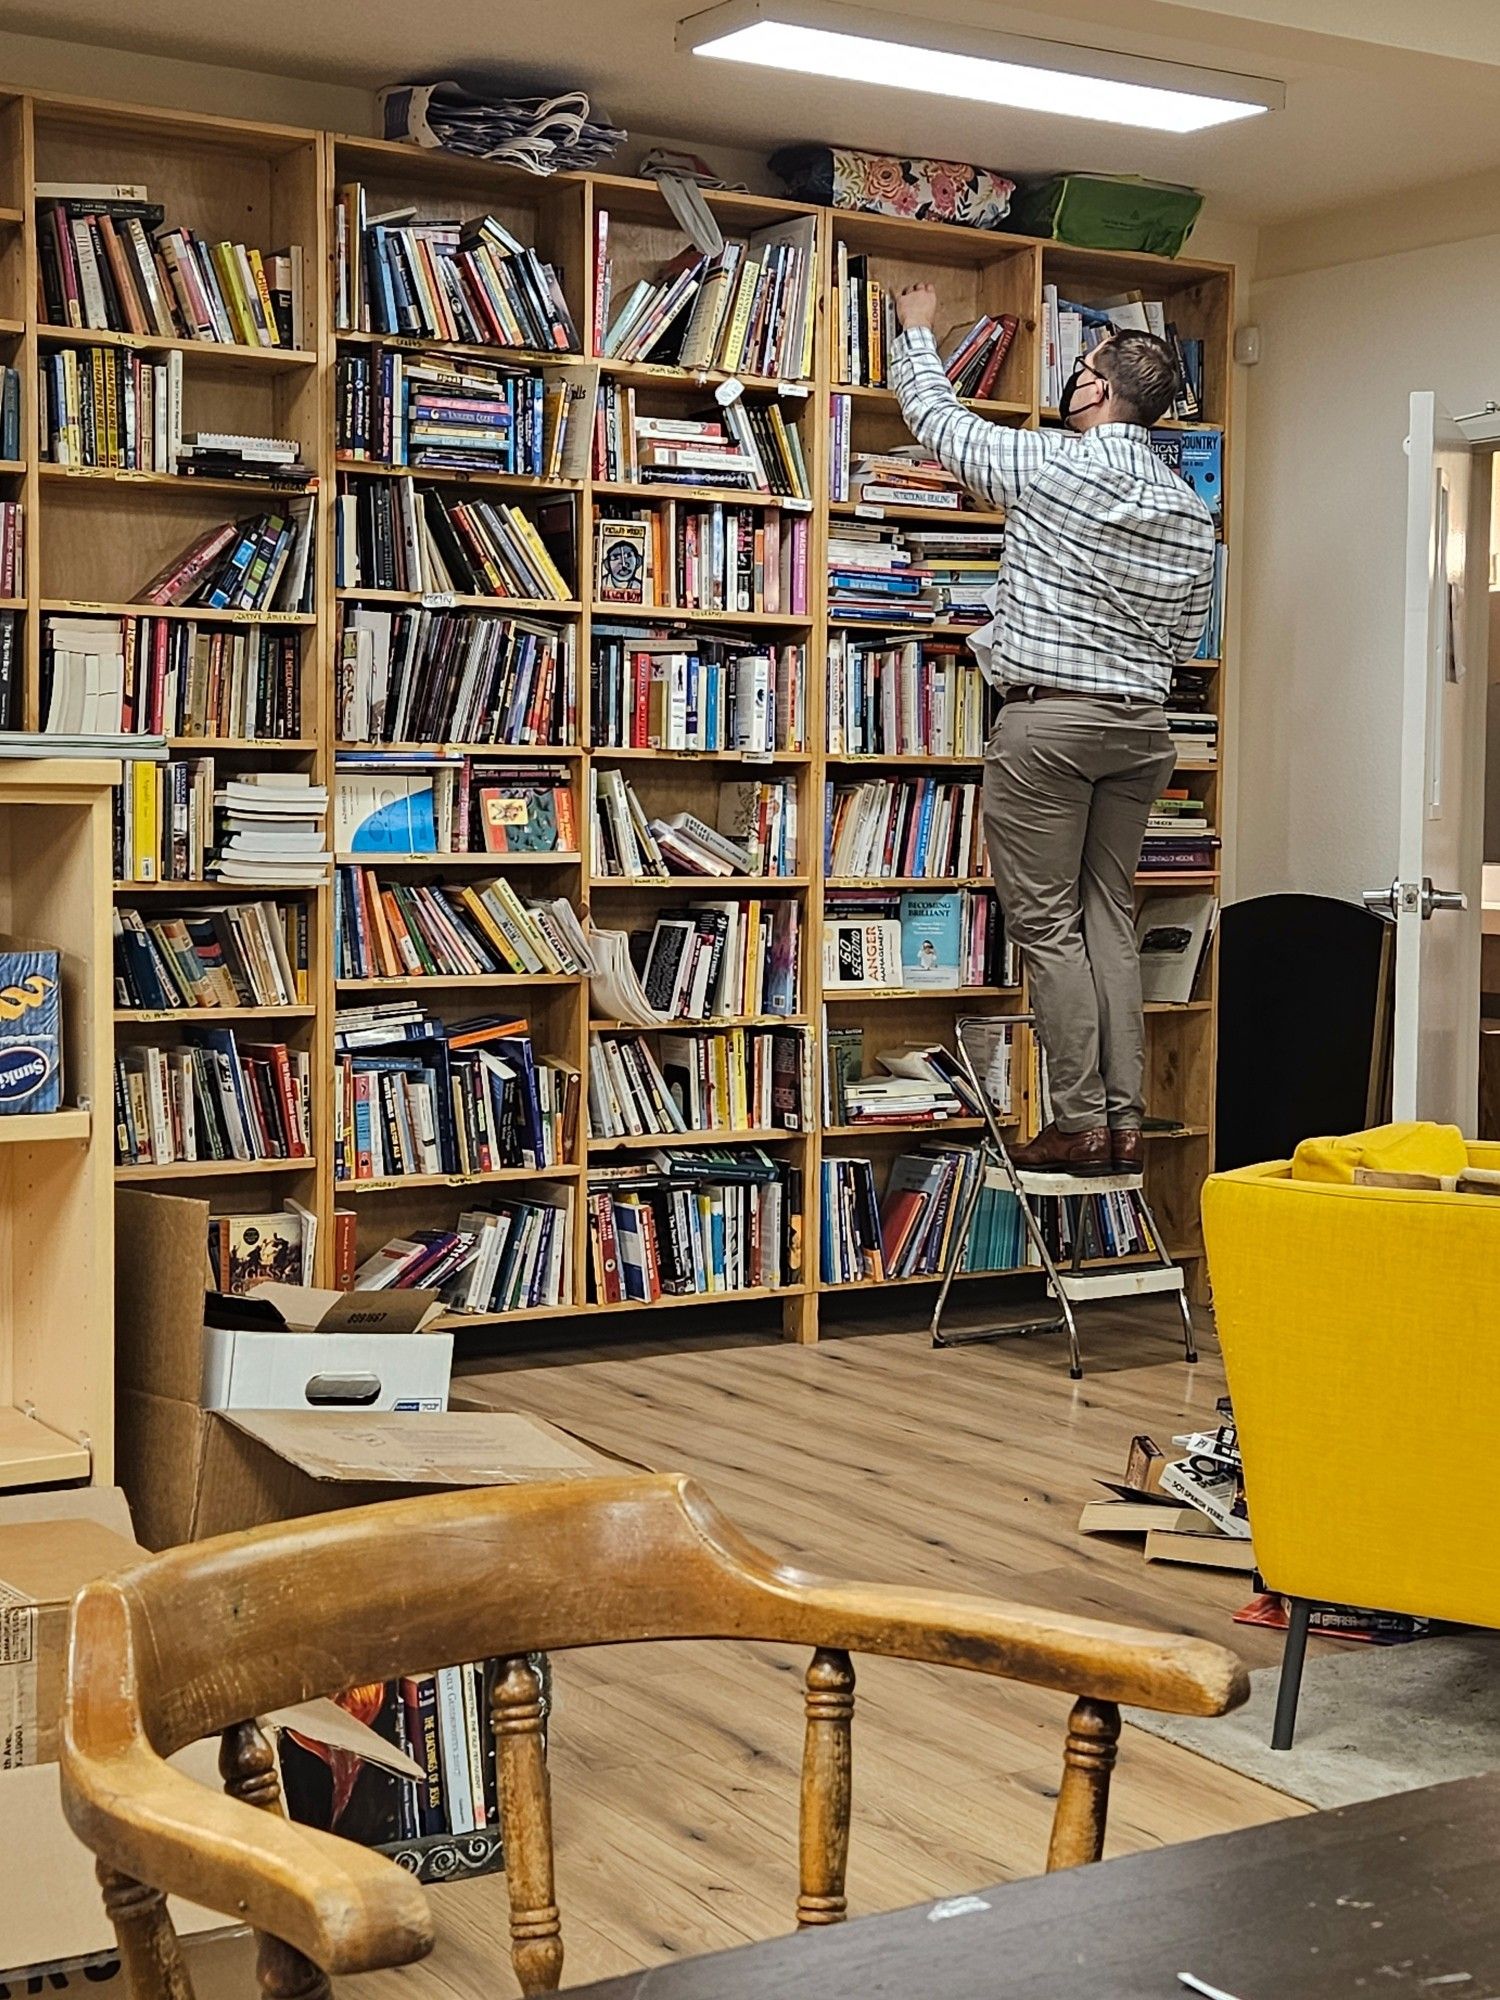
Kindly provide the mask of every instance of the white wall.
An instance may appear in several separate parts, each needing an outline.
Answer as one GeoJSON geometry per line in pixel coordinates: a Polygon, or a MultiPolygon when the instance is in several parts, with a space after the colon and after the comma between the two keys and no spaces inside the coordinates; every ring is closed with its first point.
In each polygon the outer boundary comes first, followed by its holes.
{"type": "Polygon", "coordinates": [[[1432,389],[1455,415],[1500,397],[1500,349],[1494,337],[1500,298],[1500,234],[1261,280],[1252,290],[1248,315],[1262,327],[1263,359],[1248,375],[1248,457],[1251,468],[1242,515],[1235,896],[1297,889],[1357,900],[1362,890],[1391,880],[1395,863],[1395,791],[1398,772],[1407,405],[1412,390],[1432,389]]]}

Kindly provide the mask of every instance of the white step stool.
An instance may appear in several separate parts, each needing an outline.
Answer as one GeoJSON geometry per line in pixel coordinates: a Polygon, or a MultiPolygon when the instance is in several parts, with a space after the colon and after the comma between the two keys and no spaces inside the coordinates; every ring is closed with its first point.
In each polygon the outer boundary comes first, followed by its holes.
{"type": "MultiPolygon", "coordinates": [[[[981,1144],[982,1171],[975,1176],[950,1241],[948,1259],[930,1326],[933,1347],[949,1347],[1034,1332],[1067,1331],[1071,1379],[1082,1379],[1083,1369],[1074,1306],[1101,1300],[1169,1294],[1175,1296],[1182,1321],[1185,1358],[1189,1363],[1198,1360],[1183,1271],[1168,1257],[1161,1232],[1146,1201],[1142,1174],[1080,1175],[1057,1171],[1022,1170],[1014,1166],[992,1104],[976,1072],[963,1036],[967,1020],[957,1022],[957,1057],[985,1119],[986,1135],[981,1144]],[[1006,1187],[1017,1198],[1025,1232],[1035,1251],[1058,1311],[1049,1317],[944,1335],[941,1322],[982,1188],[1006,1187]],[[1083,1269],[1084,1231],[1075,1232],[1072,1261],[1065,1269],[1058,1266],[1049,1249],[1032,1205],[1035,1200],[1109,1193],[1123,1195],[1131,1203],[1155,1248],[1156,1263],[1111,1262],[1112,1267],[1083,1269]]],[[[1007,1024],[1032,1025],[1033,1015],[1006,1016],[1007,1024]]]]}

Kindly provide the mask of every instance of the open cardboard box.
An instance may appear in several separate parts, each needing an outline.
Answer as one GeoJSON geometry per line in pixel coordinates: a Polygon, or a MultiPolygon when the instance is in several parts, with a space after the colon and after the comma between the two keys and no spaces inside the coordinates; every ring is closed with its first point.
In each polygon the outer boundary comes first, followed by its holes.
{"type": "Polygon", "coordinates": [[[452,1333],[426,1330],[445,1310],[437,1293],[428,1290],[336,1291],[268,1282],[241,1296],[210,1291],[205,1300],[201,1400],[204,1409],[377,1409],[429,1414],[446,1411],[453,1346],[452,1333]]]}
{"type": "Polygon", "coordinates": [[[122,1189],[118,1191],[117,1294],[118,1467],[141,1541],[153,1549],[314,1512],[458,1487],[592,1477],[621,1469],[623,1462],[541,1420],[513,1413],[469,1412],[440,1415],[374,1411],[207,1412],[200,1405],[204,1343],[204,1276],[209,1208],[204,1201],[122,1189]]]}

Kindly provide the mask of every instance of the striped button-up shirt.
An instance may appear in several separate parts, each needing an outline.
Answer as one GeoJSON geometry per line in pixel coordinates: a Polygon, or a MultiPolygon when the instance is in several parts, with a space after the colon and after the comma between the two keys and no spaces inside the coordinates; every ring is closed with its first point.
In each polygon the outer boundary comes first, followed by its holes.
{"type": "Polygon", "coordinates": [[[1211,606],[1216,536],[1209,511],[1187,483],[1156,457],[1142,426],[1104,423],[1082,433],[1019,429],[988,422],[963,408],[943,370],[930,329],[904,332],[894,348],[892,378],[909,431],[981,502],[1007,512],[993,623],[974,634],[971,643],[989,680],[1007,685],[1040,685],[1164,702],[1174,666],[1194,656],[1211,606]]]}

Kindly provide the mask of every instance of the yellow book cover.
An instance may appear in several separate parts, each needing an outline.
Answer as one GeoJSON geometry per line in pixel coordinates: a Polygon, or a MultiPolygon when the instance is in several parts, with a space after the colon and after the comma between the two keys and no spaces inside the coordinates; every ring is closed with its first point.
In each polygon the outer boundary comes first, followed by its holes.
{"type": "Polygon", "coordinates": [[[77,350],[70,348],[63,350],[66,408],[65,430],[69,463],[76,466],[82,464],[81,392],[77,350]]]}
{"type": "Polygon", "coordinates": [[[269,286],[260,251],[251,246],[245,254],[260,298],[265,324],[268,345],[279,346],[281,342],[269,286]]]}
{"type": "Polygon", "coordinates": [[[536,564],[560,601],[568,600],[570,593],[566,581],[530,518],[517,506],[506,510],[511,526],[521,537],[532,554],[536,564]]]}
{"type": "Polygon", "coordinates": [[[525,964],[490,911],[483,897],[473,888],[466,885],[459,890],[460,899],[479,925],[484,935],[504,960],[511,971],[518,973],[524,972],[525,964]]]}
{"type": "Polygon", "coordinates": [[[159,840],[156,765],[136,760],[131,766],[132,817],[131,822],[131,851],[126,857],[129,879],[136,882],[156,882],[159,878],[158,858],[159,840]]]}
{"type": "Polygon", "coordinates": [[[752,307],[762,267],[759,261],[747,260],[742,269],[733,307],[720,345],[719,366],[732,373],[739,365],[749,327],[752,307]]]}
{"type": "Polygon", "coordinates": [[[260,344],[232,245],[224,241],[210,246],[210,260],[218,278],[224,303],[237,344],[256,346],[260,344]]]}

